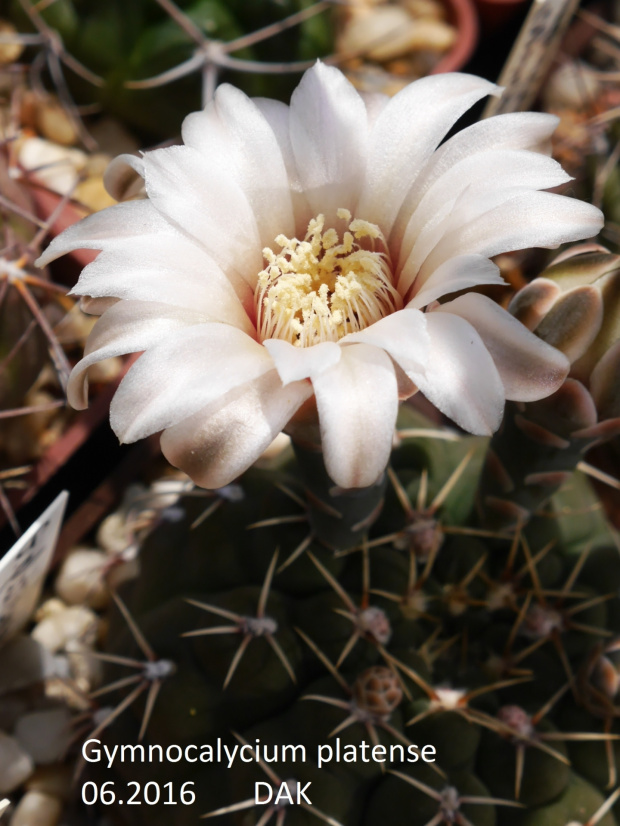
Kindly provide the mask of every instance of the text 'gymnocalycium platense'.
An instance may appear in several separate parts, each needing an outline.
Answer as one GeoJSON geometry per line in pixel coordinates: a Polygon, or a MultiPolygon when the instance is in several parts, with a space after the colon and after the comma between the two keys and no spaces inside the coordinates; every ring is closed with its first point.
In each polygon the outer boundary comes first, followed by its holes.
{"type": "Polygon", "coordinates": [[[465,289],[503,282],[491,255],[532,246],[549,247],[595,235],[602,226],[602,214],[591,205],[545,191],[570,179],[547,153],[556,118],[535,112],[505,115],[478,122],[438,146],[458,118],[481,97],[501,91],[489,81],[465,74],[438,75],[416,81],[392,98],[360,95],[337,69],[319,63],[304,75],[288,106],[268,99],[250,99],[232,86],[222,85],[205,110],[186,117],[182,145],[116,159],[110,176],[127,163],[144,177],[147,199],[118,204],[85,219],[58,237],[39,260],[42,265],[77,247],[102,250],[85,270],[73,292],[90,298],[85,309],[101,316],[70,379],[69,400],[78,409],[87,405],[87,369],[102,358],[141,351],[118,390],[111,406],[111,425],[123,443],[160,431],[163,454],[203,487],[221,487],[248,468],[281,430],[300,420],[318,422],[326,469],[341,488],[369,487],[382,475],[390,455],[398,402],[418,391],[470,433],[489,434],[499,427],[505,400],[534,401],[555,391],[567,375],[569,361],[488,298],[465,289]]]}

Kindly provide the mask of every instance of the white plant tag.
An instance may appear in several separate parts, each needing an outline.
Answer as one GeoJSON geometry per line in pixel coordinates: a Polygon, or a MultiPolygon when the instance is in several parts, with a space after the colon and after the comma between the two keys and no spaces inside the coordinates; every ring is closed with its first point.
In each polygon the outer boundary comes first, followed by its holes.
{"type": "Polygon", "coordinates": [[[27,530],[0,561],[0,647],[5,643],[27,623],[39,598],[44,579],[49,567],[60,529],[68,497],[68,491],[63,491],[36,521],[27,530]]]}

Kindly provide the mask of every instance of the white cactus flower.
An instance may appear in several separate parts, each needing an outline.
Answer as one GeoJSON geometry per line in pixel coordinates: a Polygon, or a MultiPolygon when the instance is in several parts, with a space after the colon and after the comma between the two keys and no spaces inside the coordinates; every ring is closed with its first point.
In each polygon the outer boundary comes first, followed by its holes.
{"type": "Polygon", "coordinates": [[[39,261],[42,265],[75,248],[102,250],[84,271],[73,293],[89,297],[89,311],[102,314],[70,379],[69,400],[78,409],[87,406],[87,368],[104,357],[141,352],[117,391],[111,407],[111,424],[121,441],[132,442],[160,430],[163,454],[203,487],[222,487],[245,470],[301,409],[306,418],[316,404],[326,467],[335,483],[346,488],[373,485],[388,463],[399,400],[419,391],[468,432],[488,435],[500,425],[505,399],[528,401],[547,396],[563,382],[569,362],[489,299],[473,292],[449,299],[450,294],[482,285],[503,283],[491,255],[532,246],[549,247],[595,235],[603,225],[600,211],[585,203],[543,190],[565,183],[570,178],[546,153],[557,118],[532,112],[495,117],[466,128],[438,147],[449,129],[472,104],[499,89],[483,79],[463,74],[436,75],[414,82],[394,97],[361,97],[338,70],[319,63],[302,77],[289,106],[268,99],[250,99],[232,86],[222,85],[204,111],[186,117],[182,145],[119,158],[115,163],[130,163],[144,178],[148,199],[118,204],[83,220],[55,239],[39,261]]]}

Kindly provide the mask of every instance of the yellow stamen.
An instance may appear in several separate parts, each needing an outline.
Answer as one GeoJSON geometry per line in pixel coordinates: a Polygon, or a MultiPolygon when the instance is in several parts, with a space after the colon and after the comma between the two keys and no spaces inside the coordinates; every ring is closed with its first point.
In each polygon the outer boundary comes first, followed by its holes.
{"type": "Polygon", "coordinates": [[[402,307],[402,300],[392,284],[391,264],[385,239],[378,226],[360,219],[352,219],[349,210],[339,208],[337,215],[348,226],[341,239],[334,228],[325,229],[325,217],[320,215],[310,221],[304,241],[279,235],[275,240],[282,250],[277,254],[267,247],[263,251],[266,266],[259,274],[256,290],[257,326],[261,340],[279,338],[301,347],[311,346],[324,341],[337,341],[345,335],[361,330],[402,307]]]}

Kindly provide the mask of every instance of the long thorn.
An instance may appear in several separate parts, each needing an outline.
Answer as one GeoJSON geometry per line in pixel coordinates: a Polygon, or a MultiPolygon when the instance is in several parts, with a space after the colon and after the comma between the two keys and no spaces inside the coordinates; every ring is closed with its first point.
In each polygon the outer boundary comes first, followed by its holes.
{"type": "Polygon", "coordinates": [[[303,554],[313,541],[314,536],[311,532],[297,547],[281,565],[277,573],[280,573],[287,568],[299,557],[303,554]]]}
{"type": "Polygon", "coordinates": [[[115,602],[124,617],[131,632],[136,642],[148,660],[152,662],[156,661],[156,655],[133,618],[126,605],[117,593],[113,591],[112,595],[115,602]]]}
{"type": "Polygon", "coordinates": [[[321,661],[344,690],[347,694],[351,693],[349,686],[345,680],[328,658],[319,648],[313,640],[309,637],[300,629],[296,627],[296,631],[321,661]]]}
{"type": "Polygon", "coordinates": [[[357,611],[356,607],[353,601],[333,575],[327,570],[311,552],[308,552],[308,556],[342,600],[347,607],[354,613],[357,611]]]}
{"type": "Polygon", "coordinates": [[[109,684],[94,691],[89,695],[91,699],[95,699],[106,694],[135,684],[143,681],[144,678],[142,674],[137,674],[117,680],[109,684]]]}
{"type": "Polygon", "coordinates": [[[201,609],[238,623],[242,618],[239,614],[225,609],[207,604],[190,598],[186,598],[185,601],[190,604],[201,609]]]}
{"type": "Polygon", "coordinates": [[[238,634],[242,632],[239,626],[216,626],[209,628],[199,629],[181,634],[181,637],[188,638],[209,635],[215,635],[231,633],[238,634]]]}
{"type": "Polygon", "coordinates": [[[394,470],[388,466],[387,471],[388,477],[395,491],[397,497],[406,515],[409,516],[412,514],[414,509],[405,489],[399,479],[394,470]]]}
{"type": "Polygon", "coordinates": [[[265,577],[265,579],[261,591],[257,608],[257,617],[261,619],[264,615],[268,598],[269,592],[277,562],[279,552],[277,549],[273,556],[265,577]]]}
{"type": "Polygon", "coordinates": [[[584,826],[596,826],[603,817],[608,813],[620,796],[620,787],[614,791],[614,792],[594,814],[587,822],[584,826]]]}
{"type": "Polygon", "coordinates": [[[236,652],[231,662],[225,679],[223,685],[223,689],[226,689],[235,672],[235,671],[241,660],[246,649],[253,638],[251,634],[247,634],[243,639],[236,652]]]}
{"type": "Polygon", "coordinates": [[[280,660],[285,669],[289,675],[293,683],[297,682],[294,671],[285,653],[275,638],[271,634],[267,634],[266,639],[280,660]]]}
{"type": "Polygon", "coordinates": [[[138,738],[138,742],[142,742],[152,715],[156,700],[160,690],[162,683],[161,679],[157,679],[152,682],[147,694],[146,703],[141,726],[138,738]]]}
{"type": "Polygon", "coordinates": [[[428,509],[433,513],[440,508],[445,501],[467,467],[474,455],[476,449],[472,448],[461,461],[433,500],[428,509]]]}

